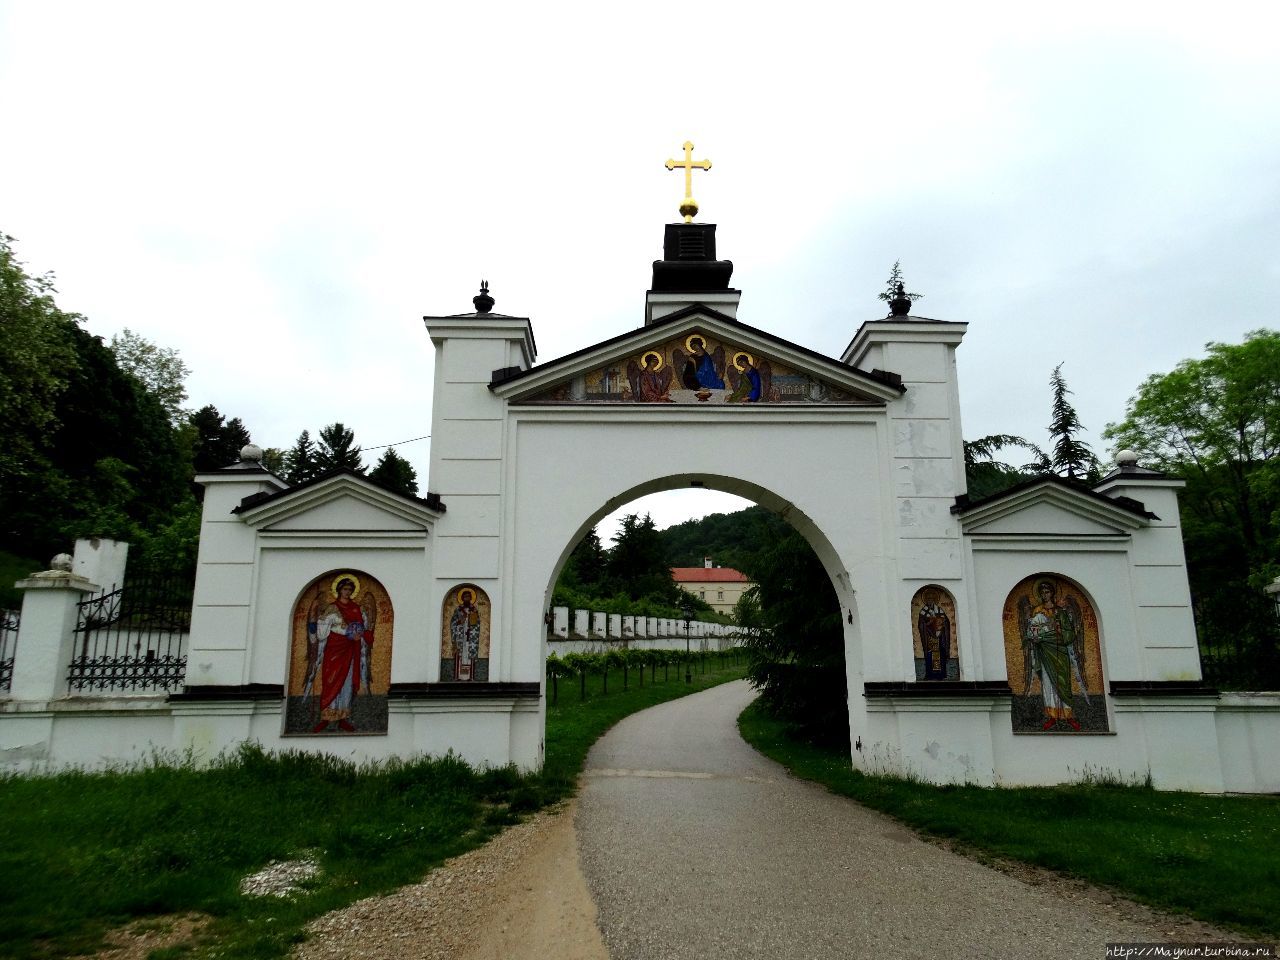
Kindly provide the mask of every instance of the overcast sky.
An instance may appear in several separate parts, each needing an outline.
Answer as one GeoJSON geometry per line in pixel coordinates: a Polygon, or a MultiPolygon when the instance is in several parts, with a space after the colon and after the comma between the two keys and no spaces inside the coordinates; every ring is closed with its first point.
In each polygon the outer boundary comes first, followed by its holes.
{"type": "MultiPolygon", "coordinates": [[[[740,320],[837,357],[861,322],[885,315],[877,296],[892,263],[900,259],[919,315],[971,324],[959,357],[965,437],[1005,431],[1044,441],[1051,369],[1060,361],[1096,451],[1107,453],[1099,434],[1145,377],[1259,327],[1275,327],[1280,277],[1280,22],[1273,4],[877,4],[672,4],[84,3],[0,2],[0,87],[5,93],[0,222],[32,272],[56,271],[61,307],[86,314],[88,330],[107,339],[125,327],[179,351],[191,367],[189,403],[243,418],[260,445],[289,447],[300,432],[341,419],[367,448],[429,433],[433,354],[421,316],[466,311],[484,276],[501,312],[532,318],[541,363],[638,326],[664,223],[675,219],[684,182],[662,165],[689,138],[715,168],[695,177],[694,192],[743,293],[740,320]]],[[[661,527],[723,504],[690,491],[650,506],[661,527]]],[[[399,447],[425,480],[429,440],[399,447]]]]}

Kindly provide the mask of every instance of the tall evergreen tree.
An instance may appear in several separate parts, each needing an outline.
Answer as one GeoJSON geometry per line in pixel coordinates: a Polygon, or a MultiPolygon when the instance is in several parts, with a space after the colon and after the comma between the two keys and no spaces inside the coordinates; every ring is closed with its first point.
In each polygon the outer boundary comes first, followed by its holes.
{"type": "Polygon", "coordinates": [[[304,429],[299,436],[295,444],[284,456],[284,477],[292,484],[298,484],[311,479],[315,476],[317,471],[315,446],[310,436],[309,431],[304,429]]]}
{"type": "Polygon", "coordinates": [[[759,557],[755,572],[756,586],[747,593],[756,603],[739,604],[739,615],[749,618],[759,631],[748,642],[748,678],[760,692],[763,702],[774,715],[800,726],[811,738],[847,746],[849,732],[842,615],[837,595],[824,567],[804,537],[792,528],[759,557]]]}
{"type": "Polygon", "coordinates": [[[567,561],[561,579],[571,588],[590,591],[605,582],[607,556],[596,531],[592,527],[574,548],[567,561]]]}
{"type": "Polygon", "coordinates": [[[1083,481],[1096,479],[1100,473],[1100,464],[1088,444],[1077,438],[1084,428],[1067,396],[1071,393],[1061,375],[1062,362],[1054,368],[1051,378],[1053,393],[1052,422],[1049,427],[1051,442],[1050,468],[1069,479],[1083,481]]]}
{"type": "Polygon", "coordinates": [[[206,405],[190,415],[189,421],[197,432],[193,454],[194,467],[197,472],[222,469],[238,461],[241,449],[250,442],[250,433],[238,417],[227,421],[214,405],[206,405]]]}
{"type": "Polygon", "coordinates": [[[417,474],[412,465],[405,459],[398,455],[394,449],[389,446],[368,476],[370,480],[392,491],[409,496],[416,496],[418,492],[417,474]]]}
{"type": "Polygon", "coordinates": [[[340,422],[336,422],[325,427],[320,431],[315,460],[319,472],[323,473],[336,469],[349,469],[360,473],[364,472],[361,456],[361,448],[355,444],[354,431],[340,422]]]}
{"type": "Polygon", "coordinates": [[[672,579],[670,569],[665,560],[662,540],[650,515],[646,514],[642,519],[633,513],[624,518],[608,555],[607,570],[610,582],[633,598],[651,597],[670,603],[680,600],[680,591],[672,579]]]}

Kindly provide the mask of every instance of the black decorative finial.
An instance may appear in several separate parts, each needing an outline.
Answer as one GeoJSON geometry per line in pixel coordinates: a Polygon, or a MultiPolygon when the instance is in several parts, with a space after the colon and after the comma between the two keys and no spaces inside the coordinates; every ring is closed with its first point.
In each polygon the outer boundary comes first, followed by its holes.
{"type": "Polygon", "coordinates": [[[489,313],[492,309],[495,303],[494,298],[489,295],[487,280],[482,280],[479,295],[473,298],[473,304],[475,305],[477,313],[489,313]]]}

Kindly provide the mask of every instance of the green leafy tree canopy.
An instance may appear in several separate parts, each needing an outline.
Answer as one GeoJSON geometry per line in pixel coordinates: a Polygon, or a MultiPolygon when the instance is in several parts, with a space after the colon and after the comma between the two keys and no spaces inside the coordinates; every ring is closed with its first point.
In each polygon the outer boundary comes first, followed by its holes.
{"type": "Polygon", "coordinates": [[[190,371],[176,349],[161,347],[126,328],[121,333],[112,337],[110,348],[120,368],[140,381],[144,386],[160,403],[172,423],[178,424],[184,419],[182,405],[187,399],[185,383],[190,371]]]}

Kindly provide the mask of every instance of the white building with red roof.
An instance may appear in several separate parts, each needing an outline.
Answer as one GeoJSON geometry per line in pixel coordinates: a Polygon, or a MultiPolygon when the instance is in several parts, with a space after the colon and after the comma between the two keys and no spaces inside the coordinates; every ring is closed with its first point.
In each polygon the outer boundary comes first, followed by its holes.
{"type": "Polygon", "coordinates": [[[704,557],[703,565],[699,567],[671,567],[673,580],[681,587],[709,604],[716,613],[732,616],[737,600],[754,584],[746,575],[735,569],[713,565],[712,557],[704,557]]]}

